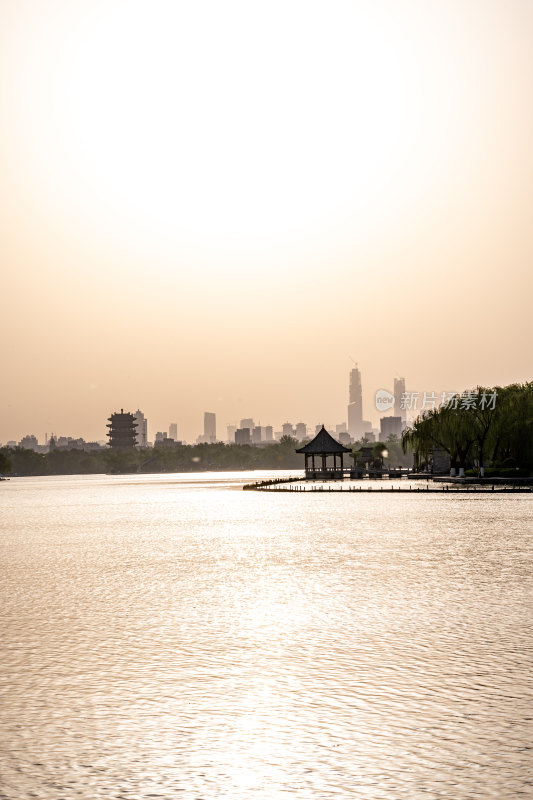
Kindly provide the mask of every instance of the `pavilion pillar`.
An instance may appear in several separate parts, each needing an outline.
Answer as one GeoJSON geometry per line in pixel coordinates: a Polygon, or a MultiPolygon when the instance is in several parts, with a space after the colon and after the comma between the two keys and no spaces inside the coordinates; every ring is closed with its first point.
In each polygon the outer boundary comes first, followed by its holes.
{"type": "Polygon", "coordinates": [[[326,470],[326,454],[322,453],[322,470],[325,474],[326,470]]]}

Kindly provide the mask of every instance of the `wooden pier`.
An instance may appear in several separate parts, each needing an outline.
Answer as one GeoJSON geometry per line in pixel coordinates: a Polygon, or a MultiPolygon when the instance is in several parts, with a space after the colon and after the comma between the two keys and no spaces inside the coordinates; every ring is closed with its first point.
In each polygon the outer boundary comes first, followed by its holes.
{"type": "Polygon", "coordinates": [[[390,493],[406,495],[418,495],[435,494],[448,496],[459,494],[478,495],[487,494],[491,495],[508,494],[533,494],[533,487],[503,486],[494,486],[488,487],[448,485],[436,487],[428,485],[424,487],[409,485],[404,487],[384,486],[377,487],[360,485],[352,486],[332,486],[330,482],[326,485],[320,484],[316,485],[303,478],[281,478],[264,481],[260,481],[243,486],[243,490],[279,492],[289,492],[350,493],[354,494],[369,493],[380,495],[390,493]]]}

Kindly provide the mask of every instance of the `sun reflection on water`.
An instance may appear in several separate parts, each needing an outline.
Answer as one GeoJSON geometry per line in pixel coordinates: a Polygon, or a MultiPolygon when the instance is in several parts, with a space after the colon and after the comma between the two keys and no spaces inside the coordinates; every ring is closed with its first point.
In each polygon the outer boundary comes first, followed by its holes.
{"type": "Polygon", "coordinates": [[[527,595],[531,590],[530,500],[526,497],[476,498],[265,494],[236,491],[245,477],[220,476],[218,484],[191,485],[190,476],[151,476],[147,481],[116,478],[14,481],[5,487],[0,545],[4,568],[3,615],[4,642],[0,667],[2,797],[8,798],[144,800],[153,797],[215,800],[354,798],[482,797],[510,800],[530,790],[528,761],[530,704],[527,595]]]}

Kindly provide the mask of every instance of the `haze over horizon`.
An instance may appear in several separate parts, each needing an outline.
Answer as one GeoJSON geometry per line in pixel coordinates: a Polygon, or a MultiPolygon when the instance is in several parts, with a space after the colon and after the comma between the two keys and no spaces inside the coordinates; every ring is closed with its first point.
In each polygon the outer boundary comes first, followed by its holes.
{"type": "Polygon", "coordinates": [[[226,423],[252,415],[263,423],[345,421],[351,356],[358,362],[363,378],[365,417],[377,422],[372,393],[405,375],[408,390],[458,390],[532,380],[530,357],[533,236],[533,4],[524,0],[354,3],[289,0],[260,3],[87,2],[4,0],[0,8],[0,133],[3,387],[0,420],[0,442],[46,432],[102,440],[110,411],[143,409],[153,433],[177,421],[179,435],[190,441],[201,431],[204,410],[215,411],[222,439],[226,423]]]}

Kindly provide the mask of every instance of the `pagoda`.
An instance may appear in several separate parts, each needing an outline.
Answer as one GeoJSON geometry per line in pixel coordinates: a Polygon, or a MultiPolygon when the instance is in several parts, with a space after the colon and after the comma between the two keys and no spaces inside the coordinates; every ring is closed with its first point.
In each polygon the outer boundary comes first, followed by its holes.
{"type": "Polygon", "coordinates": [[[106,426],[110,429],[107,435],[109,438],[109,447],[117,449],[131,449],[135,447],[137,442],[136,437],[137,422],[134,415],[121,409],[120,413],[112,413],[106,426]]]}
{"type": "Polygon", "coordinates": [[[323,425],[315,438],[304,446],[296,450],[297,453],[303,453],[305,457],[305,479],[320,480],[342,480],[344,476],[343,459],[343,453],[350,453],[351,449],[344,446],[335,440],[323,425]],[[333,457],[333,464],[328,463],[328,457],[333,457]],[[316,457],[319,461],[318,466],[315,461],[316,457]]]}

